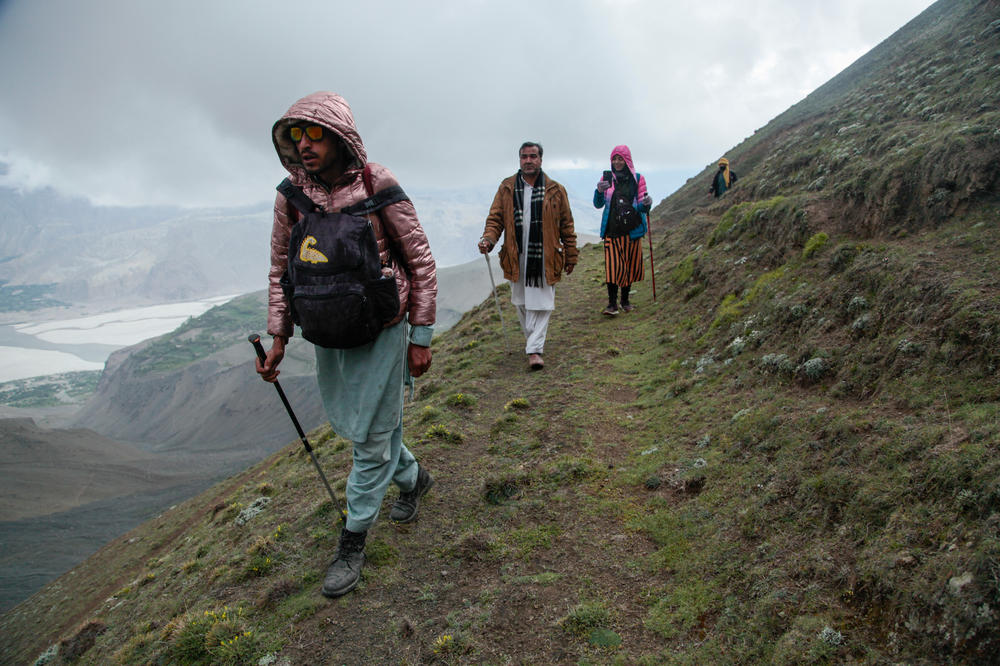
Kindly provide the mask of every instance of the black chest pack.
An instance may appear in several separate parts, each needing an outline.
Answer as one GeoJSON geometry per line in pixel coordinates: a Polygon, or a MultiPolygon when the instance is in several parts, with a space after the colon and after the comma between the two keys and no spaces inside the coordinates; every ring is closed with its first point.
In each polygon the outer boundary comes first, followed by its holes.
{"type": "Polygon", "coordinates": [[[384,326],[396,316],[400,305],[398,291],[392,267],[381,265],[374,229],[367,216],[390,204],[409,199],[401,187],[393,186],[373,194],[367,166],[363,175],[369,198],[335,212],[324,212],[298,187],[286,179],[276,188],[300,213],[300,219],[293,225],[289,240],[287,268],[280,281],[289,305],[293,322],[300,326],[304,339],[322,347],[346,349],[361,346],[376,339],[384,326]]]}
{"type": "Polygon", "coordinates": [[[632,206],[632,196],[620,194],[617,188],[614,193],[609,218],[607,223],[605,235],[609,238],[614,238],[627,235],[640,226],[642,221],[639,212],[632,206]]]}

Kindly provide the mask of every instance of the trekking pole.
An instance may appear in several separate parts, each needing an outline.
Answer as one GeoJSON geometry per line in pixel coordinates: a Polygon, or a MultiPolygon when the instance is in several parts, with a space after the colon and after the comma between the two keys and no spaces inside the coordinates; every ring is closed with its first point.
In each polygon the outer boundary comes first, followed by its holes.
{"type": "Polygon", "coordinates": [[[653,259],[653,249],[651,235],[650,215],[647,212],[647,236],[649,245],[651,273],[652,291],[653,301],[656,302],[655,275],[655,271],[653,259]]]}
{"type": "MultiPolygon", "coordinates": [[[[330,485],[320,466],[311,446],[308,441],[305,434],[296,417],[284,392],[279,383],[276,380],[273,384],[291,419],[305,449],[308,453],[333,502],[334,509],[338,506],[338,502],[330,485]]],[[[262,363],[266,361],[266,354],[260,342],[260,337],[257,333],[249,335],[249,341],[253,346],[262,363]]]]}
{"type": "Polygon", "coordinates": [[[504,343],[504,348],[506,353],[510,353],[504,324],[503,322],[502,313],[496,290],[491,264],[488,253],[484,254],[487,265],[494,299],[498,312],[504,343]]]}

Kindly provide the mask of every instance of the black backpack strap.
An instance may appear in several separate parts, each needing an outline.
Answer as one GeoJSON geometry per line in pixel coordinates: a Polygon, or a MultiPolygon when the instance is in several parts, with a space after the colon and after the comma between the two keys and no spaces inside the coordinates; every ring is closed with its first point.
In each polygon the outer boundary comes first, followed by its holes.
{"type": "MultiPolygon", "coordinates": [[[[361,201],[341,209],[342,213],[359,216],[365,216],[394,203],[410,199],[401,187],[397,185],[381,190],[361,201]]],[[[303,215],[319,210],[318,206],[306,195],[301,187],[293,184],[286,178],[275,188],[303,215]]]]}
{"type": "Polygon", "coordinates": [[[292,184],[290,180],[286,178],[276,187],[277,191],[281,194],[301,213],[305,215],[318,210],[319,208],[304,192],[300,186],[292,184]]]}
{"type": "Polygon", "coordinates": [[[409,198],[400,186],[396,185],[379,191],[364,200],[343,208],[340,212],[347,214],[359,216],[365,216],[394,203],[409,200],[409,198]]]}

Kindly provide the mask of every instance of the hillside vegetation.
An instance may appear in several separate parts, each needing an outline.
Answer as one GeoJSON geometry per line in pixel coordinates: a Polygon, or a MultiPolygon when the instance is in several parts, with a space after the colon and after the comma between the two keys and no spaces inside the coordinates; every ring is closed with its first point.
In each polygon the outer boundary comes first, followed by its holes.
{"type": "MultiPolygon", "coordinates": [[[[605,296],[601,247],[584,247],[578,269],[560,284],[543,372],[527,373],[507,288],[501,289],[509,350],[492,300],[481,303],[434,343],[435,363],[404,416],[408,441],[437,480],[412,526],[379,521],[369,538],[369,563],[355,592],[332,602],[319,595],[320,577],[336,546],[337,514],[298,442],[125,535],[0,620],[3,662],[29,663],[45,651],[46,663],[645,664],[993,664],[1000,649],[1000,307],[997,89],[1000,69],[1000,5],[991,1],[940,1],[860,61],[727,154],[741,180],[721,201],[707,197],[711,166],[653,211],[656,298],[649,275],[635,292],[636,312],[601,319],[605,296]]],[[[309,436],[337,492],[343,494],[351,446],[322,427],[309,436]]],[[[272,418],[285,419],[275,396],[272,418]]]]}

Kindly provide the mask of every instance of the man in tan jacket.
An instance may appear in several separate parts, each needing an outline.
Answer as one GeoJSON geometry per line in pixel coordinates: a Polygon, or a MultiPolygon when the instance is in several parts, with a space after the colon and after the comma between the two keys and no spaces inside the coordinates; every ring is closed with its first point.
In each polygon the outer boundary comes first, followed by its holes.
{"type": "Polygon", "coordinates": [[[539,143],[525,142],[519,149],[520,171],[501,182],[492,204],[478,248],[481,253],[488,254],[503,235],[505,240],[498,255],[505,278],[511,282],[511,299],[516,309],[526,340],[525,352],[532,370],[544,368],[543,351],[549,320],[554,307],[555,287],[564,269],[567,275],[573,271],[578,255],[573,219],[566,190],[563,186],[547,177],[541,168],[543,149],[539,143]]]}

